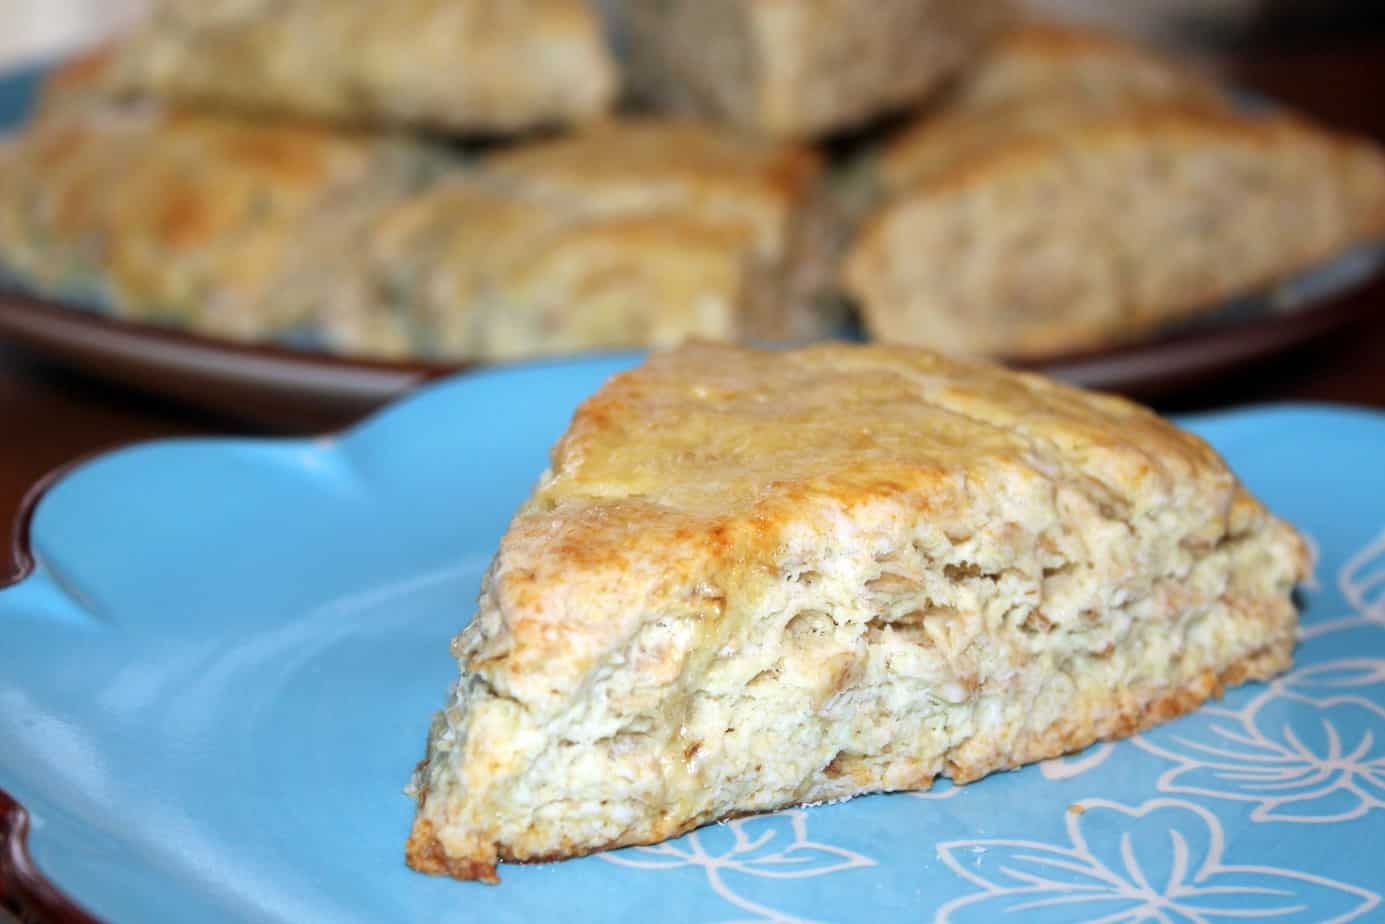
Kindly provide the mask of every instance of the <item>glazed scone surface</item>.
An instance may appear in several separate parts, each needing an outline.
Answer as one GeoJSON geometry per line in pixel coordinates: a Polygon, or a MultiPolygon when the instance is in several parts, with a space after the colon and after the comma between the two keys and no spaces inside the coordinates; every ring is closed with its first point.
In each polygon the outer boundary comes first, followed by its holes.
{"type": "Polygon", "coordinates": [[[413,125],[449,132],[493,134],[588,121],[610,110],[618,91],[618,75],[598,16],[585,0],[392,0],[386,3],[351,0],[159,0],[151,18],[122,51],[118,81],[122,89],[190,104],[314,118],[359,125],[413,125]]]}
{"type": "Polygon", "coordinates": [[[462,673],[449,706],[437,716],[415,786],[420,803],[407,858],[419,870],[494,881],[496,860],[557,859],[615,846],[655,842],[722,817],[885,790],[926,788],[940,773],[960,782],[1125,733],[1192,708],[1227,683],[1268,676],[1288,667],[1297,623],[1288,591],[1305,572],[1305,548],[1294,532],[1248,495],[1210,447],[1128,402],[906,348],[823,346],[786,354],[693,344],[616,378],[580,409],[537,490],[513,520],[485,581],[476,618],[453,643],[462,673]]]}

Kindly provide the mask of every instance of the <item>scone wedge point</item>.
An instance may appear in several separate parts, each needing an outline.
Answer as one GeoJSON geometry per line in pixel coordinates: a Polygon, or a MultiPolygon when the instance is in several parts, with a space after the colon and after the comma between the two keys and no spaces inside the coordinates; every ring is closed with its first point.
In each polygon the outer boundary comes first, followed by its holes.
{"type": "Polygon", "coordinates": [[[477,615],[452,644],[462,674],[434,726],[413,786],[419,804],[406,858],[417,871],[495,882],[497,861],[548,861],[667,839],[717,819],[882,791],[927,789],[940,775],[961,783],[1133,732],[1189,711],[1231,684],[1269,677],[1289,667],[1298,623],[1290,591],[1306,572],[1306,548],[1295,531],[1254,500],[1210,446],[1133,404],[986,365],[901,347],[826,345],[786,353],[692,343],[617,377],[580,408],[533,497],[516,514],[484,581],[477,615]]]}

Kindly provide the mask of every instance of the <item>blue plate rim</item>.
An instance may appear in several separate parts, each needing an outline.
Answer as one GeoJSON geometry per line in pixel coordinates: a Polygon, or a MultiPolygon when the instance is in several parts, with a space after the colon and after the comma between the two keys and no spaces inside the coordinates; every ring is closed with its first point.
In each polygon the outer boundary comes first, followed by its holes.
{"type": "MultiPolygon", "coordinates": [[[[107,924],[86,910],[38,867],[28,850],[29,814],[21,803],[0,787],[0,908],[10,908],[27,918],[55,924],[107,924]]],[[[34,576],[35,558],[30,543],[31,526],[44,498],[73,474],[99,460],[150,446],[245,442],[245,438],[197,437],[141,441],[87,455],[53,470],[36,482],[26,494],[11,529],[9,574],[0,573],[0,590],[18,587],[34,576]]],[[[1177,417],[1180,426],[1232,419],[1252,421],[1268,416],[1329,414],[1379,422],[1385,421],[1385,411],[1364,406],[1328,402],[1289,401],[1260,403],[1177,417]]],[[[328,436],[351,436],[370,429],[402,407],[415,402],[427,394],[462,383],[548,368],[592,364],[592,357],[541,360],[481,370],[472,374],[447,377],[328,436]]],[[[637,359],[646,354],[641,351],[606,355],[605,359],[637,359]]],[[[252,442],[284,442],[272,437],[250,437],[252,442]]]]}

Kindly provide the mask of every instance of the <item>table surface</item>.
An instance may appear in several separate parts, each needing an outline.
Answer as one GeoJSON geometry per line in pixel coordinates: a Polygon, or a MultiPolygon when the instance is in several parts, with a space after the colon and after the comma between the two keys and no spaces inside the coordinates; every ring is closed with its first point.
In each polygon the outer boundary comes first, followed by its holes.
{"type": "MultiPolygon", "coordinates": [[[[253,433],[245,424],[192,412],[149,397],[131,393],[42,364],[0,343],[0,528],[12,521],[23,497],[48,472],[84,456],[135,441],[176,435],[253,433]]],[[[1198,55],[1201,62],[1223,77],[1303,110],[1334,126],[1385,138],[1385,35],[1304,39],[1297,43],[1198,55]]],[[[1366,319],[1328,338],[1162,403],[1161,412],[1188,412],[1280,401],[1333,401],[1385,408],[1385,310],[1370,311],[1366,319]]],[[[1380,282],[1354,296],[1385,309],[1385,282],[1380,282]]]]}

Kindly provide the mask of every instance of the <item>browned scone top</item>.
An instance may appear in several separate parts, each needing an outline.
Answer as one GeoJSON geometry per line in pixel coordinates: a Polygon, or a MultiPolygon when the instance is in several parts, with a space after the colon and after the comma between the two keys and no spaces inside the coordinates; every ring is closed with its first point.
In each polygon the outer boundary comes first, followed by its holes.
{"type": "Polygon", "coordinates": [[[1166,98],[1150,98],[1135,94],[1083,94],[1044,89],[982,105],[953,105],[942,107],[915,123],[872,156],[876,194],[884,199],[954,168],[984,160],[993,153],[1021,142],[1058,138],[1110,119],[1158,110],[1216,114],[1229,108],[1226,100],[1210,93],[1192,92],[1182,96],[1171,94],[1166,98]]]}
{"type": "Polygon", "coordinates": [[[120,50],[117,43],[107,43],[89,48],[63,62],[47,74],[39,89],[36,101],[36,117],[42,117],[57,110],[92,104],[105,105],[118,95],[116,80],[120,50]]]}
{"type": "Polygon", "coordinates": [[[120,55],[119,85],[125,90],[184,103],[329,120],[354,125],[405,125],[466,134],[508,133],[548,125],[586,122],[611,109],[618,91],[618,75],[598,16],[585,0],[393,0],[387,3],[352,0],[241,0],[193,3],[159,0],[148,23],[131,37],[120,55]]]}
{"type": "Polygon", "coordinates": [[[312,265],[334,250],[329,244],[382,201],[404,194],[421,180],[431,160],[424,148],[403,141],[331,130],[302,123],[263,122],[166,110],[156,106],[59,106],[0,149],[0,266],[36,289],[106,304],[124,314],[140,317],[179,316],[198,319],[195,325],[234,336],[258,336],[271,326],[277,287],[300,274],[331,274],[331,267],[312,265]]]}
{"type": "MultiPolygon", "coordinates": [[[[1141,336],[1160,325],[1290,276],[1385,233],[1385,158],[1373,143],[1333,133],[1291,115],[1259,116],[1183,102],[1151,102],[1096,116],[1063,103],[1018,116],[1019,126],[994,129],[1011,137],[986,154],[954,159],[944,143],[926,157],[897,165],[904,180],[893,199],[867,222],[845,264],[846,285],[859,300],[871,331],[883,339],[964,353],[1024,357],[1079,351],[1141,336]]],[[[954,147],[967,152],[976,145],[962,138],[954,147]]]]}
{"type": "Polygon", "coordinates": [[[1192,708],[1229,682],[1265,677],[1287,667],[1296,629],[1289,589],[1306,571],[1306,549],[1293,530],[1267,513],[1204,442],[1129,403],[984,365],[906,348],[828,345],[781,353],[694,343],[613,379],[580,409],[537,490],[512,521],[484,583],[477,617],[453,643],[463,677],[432,729],[428,757],[414,780],[420,804],[407,858],[418,870],[493,881],[495,860],[558,859],[616,846],[655,842],[718,818],[882,790],[925,788],[941,773],[961,782],[1133,730],[1192,708]]]}
{"type": "Polygon", "coordinates": [[[770,142],[706,122],[677,117],[609,120],[555,140],[512,148],[485,161],[487,175],[510,181],[528,195],[560,201],[583,200],[593,214],[676,209],[698,215],[716,223],[742,225],[753,232],[763,255],[771,259],[783,259],[798,219],[813,202],[822,173],[821,157],[808,146],[770,142]]]}
{"type": "Polygon", "coordinates": [[[946,99],[950,107],[987,107],[1052,94],[1091,101],[1217,99],[1222,95],[1213,83],[1183,64],[1115,33],[1066,23],[1030,19],[1006,30],[979,55],[953,86],[946,99]]]}
{"type": "Polygon", "coordinates": [[[421,142],[303,123],[171,110],[149,103],[117,103],[83,92],[93,68],[84,63],[54,79],[45,113],[0,155],[10,167],[0,179],[0,266],[31,288],[51,297],[91,301],[124,314],[214,336],[261,340],[308,335],[328,350],[353,355],[498,360],[586,350],[673,345],[689,337],[791,341],[822,335],[830,320],[810,299],[821,163],[815,153],[798,146],[751,139],[723,127],[681,120],[621,120],[481,158],[463,159],[421,142]]]}
{"type": "Polygon", "coordinates": [[[802,139],[835,133],[919,102],[960,70],[1009,17],[1005,0],[847,0],[618,0],[616,5],[628,23],[629,83],[632,91],[663,106],[696,111],[730,121],[745,129],[802,139]]]}
{"type": "Polygon", "coordinates": [[[325,317],[332,341],[359,349],[374,344],[480,359],[499,359],[606,348],[674,345],[687,338],[793,340],[822,334],[828,321],[809,300],[801,267],[814,262],[810,249],[820,169],[818,156],[803,148],[750,139],[722,127],[687,120],[635,120],[611,121],[548,141],[500,151],[382,212],[370,229],[352,295],[341,298],[325,317]],[[409,329],[432,332],[427,345],[409,341],[409,329]]]}
{"type": "Polygon", "coordinates": [[[1051,22],[1029,21],[1010,27],[976,56],[952,85],[898,134],[865,148],[846,171],[839,172],[833,187],[835,207],[848,236],[890,198],[923,181],[1022,142],[1067,134],[1092,123],[1160,105],[1215,112],[1233,104],[1216,86],[1177,62],[1111,33],[1051,22]]]}

